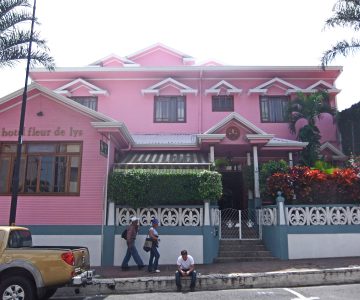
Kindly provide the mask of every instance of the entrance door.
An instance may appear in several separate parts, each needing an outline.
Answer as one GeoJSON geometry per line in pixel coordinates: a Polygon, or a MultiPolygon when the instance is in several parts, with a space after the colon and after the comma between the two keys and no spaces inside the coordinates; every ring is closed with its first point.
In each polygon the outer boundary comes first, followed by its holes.
{"type": "Polygon", "coordinates": [[[219,235],[222,240],[228,239],[237,240],[235,239],[246,240],[256,240],[262,238],[261,215],[261,210],[251,209],[240,210],[236,210],[231,208],[221,210],[220,216],[220,233],[219,235]]]}
{"type": "Polygon", "coordinates": [[[230,171],[228,172],[221,172],[222,177],[223,193],[222,197],[219,202],[219,208],[221,209],[232,208],[237,210],[247,208],[247,203],[244,202],[243,187],[243,183],[242,172],[238,171],[230,171]]]}

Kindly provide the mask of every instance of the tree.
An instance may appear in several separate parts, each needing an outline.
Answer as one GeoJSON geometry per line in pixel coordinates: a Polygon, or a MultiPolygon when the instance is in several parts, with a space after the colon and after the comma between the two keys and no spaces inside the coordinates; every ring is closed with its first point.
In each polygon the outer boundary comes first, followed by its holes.
{"type": "Polygon", "coordinates": [[[335,117],[336,109],[331,107],[329,101],[329,94],[325,91],[318,91],[311,94],[298,93],[297,98],[290,102],[288,109],[289,128],[291,133],[296,133],[296,124],[298,120],[303,119],[307,120],[307,124],[300,129],[297,138],[303,142],[308,142],[308,144],[301,153],[301,160],[304,165],[312,166],[318,158],[321,137],[320,132],[316,124],[316,119],[320,120],[322,116],[322,113],[328,113],[335,117]]]}
{"type": "MultiPolygon", "coordinates": [[[[13,67],[17,63],[22,60],[26,60],[28,53],[28,46],[31,37],[30,24],[32,17],[31,6],[28,0],[0,0],[0,68],[7,66],[13,67]],[[28,22],[30,26],[26,26],[28,22]]],[[[32,38],[31,65],[40,64],[42,65],[50,70],[54,69],[54,60],[48,53],[49,49],[46,44],[46,41],[40,38],[40,33],[35,31],[32,38]]]]}
{"type": "MultiPolygon", "coordinates": [[[[337,26],[344,27],[348,27],[353,29],[356,31],[360,30],[360,0],[338,0],[334,6],[333,10],[334,14],[332,17],[326,20],[325,27],[331,27],[333,28],[337,26]]],[[[354,53],[360,49],[360,40],[355,38],[350,41],[344,40],[338,42],[328,50],[324,52],[321,61],[322,67],[325,68],[336,56],[340,54],[346,57],[349,53],[354,53]]]]}

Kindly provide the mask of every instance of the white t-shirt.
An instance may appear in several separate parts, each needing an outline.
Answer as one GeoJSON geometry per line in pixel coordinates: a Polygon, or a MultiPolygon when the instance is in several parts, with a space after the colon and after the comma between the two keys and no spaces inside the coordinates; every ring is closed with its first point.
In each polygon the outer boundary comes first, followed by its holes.
{"type": "Polygon", "coordinates": [[[177,265],[180,266],[181,269],[190,269],[190,266],[193,265],[194,265],[194,260],[192,256],[191,255],[187,255],[187,259],[186,261],[181,257],[183,256],[179,256],[177,260],[177,265]]]}

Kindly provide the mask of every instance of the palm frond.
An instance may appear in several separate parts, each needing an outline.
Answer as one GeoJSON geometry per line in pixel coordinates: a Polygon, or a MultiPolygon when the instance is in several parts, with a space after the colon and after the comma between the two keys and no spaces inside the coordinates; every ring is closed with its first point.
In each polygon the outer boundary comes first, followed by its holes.
{"type": "MultiPolygon", "coordinates": [[[[32,40],[32,50],[30,56],[31,65],[41,64],[50,70],[53,70],[55,66],[53,57],[48,54],[49,49],[45,40],[41,38],[39,32],[34,32],[31,38],[30,25],[28,30],[25,30],[24,23],[32,21],[32,14],[29,9],[31,6],[28,0],[0,0],[0,67],[7,66],[12,67],[21,60],[26,60],[28,56],[29,41],[32,40]]],[[[36,24],[39,24],[36,19],[36,24]]]]}
{"type": "Polygon", "coordinates": [[[356,31],[360,30],[360,0],[339,0],[334,6],[333,10],[334,14],[331,18],[327,19],[325,23],[325,27],[333,27],[337,26],[344,27],[352,27],[356,31]]]}
{"type": "Polygon", "coordinates": [[[323,55],[321,59],[321,65],[323,69],[340,54],[341,55],[345,56],[345,57],[351,53],[352,54],[360,50],[360,41],[355,39],[353,39],[350,43],[346,40],[340,41],[334,46],[330,49],[324,52],[323,55]]]}

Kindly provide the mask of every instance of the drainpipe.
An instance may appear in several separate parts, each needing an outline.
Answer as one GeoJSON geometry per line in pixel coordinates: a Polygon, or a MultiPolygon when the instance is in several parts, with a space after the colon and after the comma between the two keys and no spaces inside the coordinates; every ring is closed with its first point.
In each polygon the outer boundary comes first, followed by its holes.
{"type": "MultiPolygon", "coordinates": [[[[252,189],[249,186],[248,193],[248,208],[253,208],[254,204],[253,195],[254,197],[252,189]]],[[[250,167],[251,165],[251,153],[249,152],[246,153],[247,157],[247,166],[250,167]]]]}
{"type": "MultiPolygon", "coordinates": [[[[106,173],[104,187],[103,212],[102,220],[101,233],[101,264],[103,264],[104,248],[104,226],[106,225],[107,219],[107,191],[108,183],[109,167],[110,157],[109,152],[107,156],[106,169],[106,173]]],[[[109,142],[108,147],[109,150],[111,147],[111,137],[110,132],[107,136],[109,142]]]]}
{"type": "Polygon", "coordinates": [[[201,69],[200,72],[200,82],[199,86],[200,94],[200,103],[199,120],[199,133],[203,133],[203,123],[202,118],[203,120],[203,114],[202,91],[202,81],[203,69],[201,69]]]}

